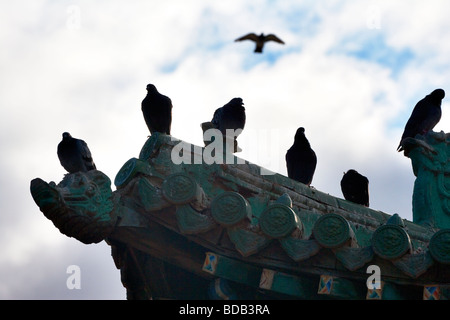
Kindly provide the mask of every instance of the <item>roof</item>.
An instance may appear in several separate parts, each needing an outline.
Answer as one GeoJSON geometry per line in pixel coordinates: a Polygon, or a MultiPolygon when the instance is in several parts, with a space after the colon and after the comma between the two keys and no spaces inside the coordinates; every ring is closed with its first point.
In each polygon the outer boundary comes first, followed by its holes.
{"type": "MultiPolygon", "coordinates": [[[[205,163],[205,148],[194,146],[167,135],[155,133],[145,142],[138,158],[132,158],[123,165],[113,181],[117,188],[114,192],[100,192],[104,203],[111,204],[109,212],[100,214],[96,206],[62,204],[61,199],[73,198],[73,183],[84,179],[90,183],[97,181],[103,191],[108,177],[96,178],[100,171],[77,174],[83,178],[66,177],[58,186],[39,181],[31,188],[34,199],[46,216],[53,221],[60,231],[85,243],[92,240],[80,239],[78,218],[77,229],[68,227],[69,223],[55,223],[55,217],[78,211],[91,218],[92,233],[83,228],[85,234],[101,234],[95,241],[105,240],[114,247],[122,243],[152,257],[178,267],[200,278],[219,280],[258,289],[268,294],[272,293],[294,298],[311,299],[326,297],[353,299],[447,299],[450,280],[450,229],[421,225],[401,218],[396,214],[388,214],[335,197],[276,173],[268,174],[268,170],[231,155],[225,163],[205,163]],[[108,225],[99,227],[99,222],[108,225]]],[[[113,254],[118,268],[125,265],[113,254]]]]}
{"type": "MultiPolygon", "coordinates": [[[[365,285],[368,276],[367,267],[373,264],[380,267],[382,279],[390,279],[386,283],[391,287],[397,284],[423,287],[431,284],[444,286],[450,279],[448,268],[450,255],[446,245],[450,238],[450,231],[425,227],[401,218],[396,214],[391,215],[335,197],[278,174],[260,175],[264,168],[235,157],[232,164],[191,164],[167,165],[173,148],[180,145],[180,141],[166,136],[150,137],[141,152],[139,159],[133,158],[123,167],[143,167],[130,176],[119,171],[119,177],[127,176],[127,182],[115,180],[119,190],[137,180],[144,204],[164,203],[172,209],[149,216],[168,228],[211,250],[208,254],[250,265],[257,266],[256,274],[262,274],[268,270],[300,279],[314,275],[320,277],[326,275],[365,285]],[[157,177],[163,174],[162,183],[157,177]],[[163,215],[172,216],[164,220],[163,215]],[[141,176],[139,172],[146,172],[141,176]]],[[[195,158],[204,149],[192,146],[189,159],[195,158]]],[[[225,278],[233,279],[233,275],[221,275],[225,278]]],[[[299,296],[315,296],[310,292],[299,296]]],[[[361,298],[360,292],[354,296],[361,298]]]]}

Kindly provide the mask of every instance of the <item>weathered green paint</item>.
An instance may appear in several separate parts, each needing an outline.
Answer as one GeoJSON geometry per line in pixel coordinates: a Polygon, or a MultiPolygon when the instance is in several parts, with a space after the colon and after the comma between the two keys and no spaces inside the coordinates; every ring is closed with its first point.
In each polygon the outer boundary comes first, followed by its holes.
{"type": "Polygon", "coordinates": [[[302,231],[302,224],[300,220],[293,210],[289,207],[284,204],[276,203],[269,206],[264,210],[259,219],[259,225],[262,231],[265,235],[269,237],[278,239],[283,238],[290,235],[296,228],[300,234],[302,231]]]}
{"type": "Polygon", "coordinates": [[[192,208],[189,204],[188,204],[177,207],[176,214],[178,225],[182,234],[195,234],[205,232],[210,230],[216,226],[216,224],[213,219],[209,216],[198,212],[192,208]]]}
{"type": "Polygon", "coordinates": [[[377,289],[368,289],[366,297],[367,300],[416,300],[421,299],[421,286],[414,287],[410,286],[403,286],[390,282],[381,281],[381,287],[377,289]]]}
{"type": "Polygon", "coordinates": [[[344,247],[337,248],[333,250],[337,258],[348,270],[353,271],[361,268],[373,260],[374,255],[373,248],[370,246],[360,248],[344,247]]]}
{"type": "Polygon", "coordinates": [[[172,174],[165,179],[161,186],[163,196],[170,202],[176,205],[180,205],[187,204],[192,202],[196,199],[201,199],[202,195],[202,191],[194,179],[185,173],[180,172],[178,173],[172,174]]]}
{"type": "Polygon", "coordinates": [[[277,292],[302,299],[317,299],[319,296],[310,294],[317,288],[317,279],[309,277],[302,277],[288,274],[268,269],[264,269],[261,275],[261,278],[259,286],[262,289],[269,290],[277,292]]]}
{"type": "Polygon", "coordinates": [[[47,218],[51,220],[58,229],[64,234],[70,237],[74,237],[84,243],[96,243],[105,239],[109,233],[113,230],[117,217],[113,209],[113,196],[110,185],[111,183],[109,178],[101,172],[97,170],[81,172],[65,175],[64,179],[57,185],[52,182],[49,184],[38,178],[34,179],[31,183],[30,189],[34,200],[47,218]]]}
{"type": "Polygon", "coordinates": [[[424,273],[434,264],[434,260],[431,257],[430,253],[427,251],[423,253],[411,254],[405,254],[400,257],[402,258],[396,258],[392,259],[392,263],[399,269],[412,278],[416,278],[424,273]]]}
{"type": "Polygon", "coordinates": [[[405,155],[411,159],[414,174],[416,175],[413,194],[413,221],[419,224],[432,227],[443,228],[450,228],[450,167],[449,156],[450,154],[449,135],[442,132],[437,133],[430,130],[425,136],[418,136],[415,138],[409,138],[404,140],[405,155]]]}
{"type": "Polygon", "coordinates": [[[279,197],[276,201],[277,204],[281,204],[286,206],[290,208],[292,208],[292,200],[288,194],[286,193],[283,194],[283,195],[279,197]]]}
{"type": "Polygon", "coordinates": [[[260,281],[261,277],[262,269],[242,262],[237,260],[231,259],[227,257],[210,252],[208,252],[203,266],[203,271],[207,272],[217,277],[219,277],[240,283],[253,287],[258,288],[260,281]]]}
{"type": "Polygon", "coordinates": [[[231,241],[234,245],[236,249],[242,256],[247,257],[251,255],[255,254],[259,252],[269,244],[272,240],[262,235],[252,228],[245,228],[241,226],[235,226],[227,229],[227,233],[231,241]]]}
{"type": "Polygon", "coordinates": [[[151,211],[160,210],[170,205],[170,203],[163,198],[162,192],[151,183],[148,178],[139,179],[138,186],[138,194],[142,203],[147,211],[151,211]]]}
{"type": "Polygon", "coordinates": [[[437,261],[441,263],[446,265],[450,265],[450,229],[442,229],[433,235],[433,236],[430,240],[429,246],[429,250],[432,257],[437,261]]]}
{"type": "Polygon", "coordinates": [[[315,223],[313,230],[313,234],[315,239],[324,247],[329,248],[337,248],[342,246],[350,241],[354,238],[354,234],[347,220],[340,215],[331,213],[331,214],[322,215],[315,223]]]}
{"type": "Polygon", "coordinates": [[[367,287],[360,283],[354,282],[344,278],[327,275],[321,275],[318,286],[318,294],[340,299],[363,299],[364,296],[365,298],[367,287]]]}
{"type": "Polygon", "coordinates": [[[282,247],[291,258],[292,259],[297,262],[304,260],[316,255],[322,247],[314,240],[308,240],[300,239],[292,237],[287,237],[279,240],[282,247]]]}
{"type": "Polygon", "coordinates": [[[232,226],[238,223],[247,218],[251,221],[252,214],[251,207],[246,199],[238,193],[233,191],[228,191],[230,192],[225,192],[215,197],[211,204],[211,213],[213,217],[216,221],[222,225],[227,226],[232,226]]]}
{"type": "Polygon", "coordinates": [[[372,245],[376,254],[381,257],[385,259],[390,259],[390,260],[399,258],[408,252],[411,252],[411,244],[409,236],[405,230],[399,226],[393,225],[384,225],[379,228],[374,232],[372,240],[372,245]]]}
{"type": "Polygon", "coordinates": [[[379,227],[372,235],[372,246],[375,253],[379,256],[385,259],[392,260],[398,259],[407,253],[412,253],[412,247],[410,238],[406,230],[402,219],[396,213],[386,221],[385,225],[379,227]]]}

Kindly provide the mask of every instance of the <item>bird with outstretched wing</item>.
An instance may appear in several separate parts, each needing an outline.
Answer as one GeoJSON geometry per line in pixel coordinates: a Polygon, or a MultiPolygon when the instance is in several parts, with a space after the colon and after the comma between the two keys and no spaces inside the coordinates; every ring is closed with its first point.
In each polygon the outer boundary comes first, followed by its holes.
{"type": "Polygon", "coordinates": [[[266,42],[271,41],[273,41],[282,44],[286,44],[282,40],[275,35],[273,34],[264,35],[264,33],[259,34],[261,35],[257,35],[254,33],[250,33],[248,34],[236,39],[235,42],[237,42],[247,40],[255,41],[256,45],[254,52],[257,53],[261,53],[263,52],[263,48],[266,42]]]}

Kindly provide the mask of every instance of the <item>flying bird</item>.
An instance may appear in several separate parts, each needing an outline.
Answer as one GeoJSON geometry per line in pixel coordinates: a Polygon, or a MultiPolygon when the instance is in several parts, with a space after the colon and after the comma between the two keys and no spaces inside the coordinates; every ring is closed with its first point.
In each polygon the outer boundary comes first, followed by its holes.
{"type": "Polygon", "coordinates": [[[351,169],[344,174],[341,180],[341,189],[345,199],[349,201],[369,207],[369,182],[368,178],[362,175],[355,170],[351,169]]]}
{"type": "Polygon", "coordinates": [[[57,150],[57,154],[61,164],[65,170],[69,172],[70,174],[81,171],[81,172],[85,172],[96,169],[96,166],[94,162],[90,151],[85,141],[72,137],[70,133],[64,132],[62,135],[62,141],[58,145],[57,150]]]}
{"type": "Polygon", "coordinates": [[[305,135],[305,129],[301,127],[297,129],[294,139],[294,143],[288,150],[285,157],[288,175],[289,178],[293,179],[309,186],[311,184],[315,171],[317,163],[317,158],[315,153],[311,147],[309,142],[305,135]]]}
{"type": "Polygon", "coordinates": [[[250,40],[255,42],[256,46],[254,52],[257,53],[261,53],[263,52],[263,48],[266,42],[271,41],[273,41],[281,44],[285,44],[284,42],[275,35],[274,34],[264,35],[262,32],[259,36],[254,33],[250,33],[248,34],[236,39],[235,42],[246,40],[250,40]]]}
{"type": "Polygon", "coordinates": [[[240,135],[245,126],[246,120],[246,116],[244,104],[243,99],[238,97],[232,99],[225,105],[215,110],[211,122],[206,122],[201,125],[204,132],[208,129],[212,128],[217,129],[221,132],[223,136],[225,141],[227,134],[231,133],[233,134],[234,148],[234,152],[241,151],[241,149],[237,146],[237,142],[236,138],[240,135]],[[227,129],[234,130],[231,132],[227,132],[227,129]]]}
{"type": "Polygon", "coordinates": [[[141,103],[141,107],[146,124],[151,134],[157,132],[170,135],[172,119],[172,102],[170,98],[164,95],[159,93],[155,86],[152,84],[148,84],[146,90],[147,88],[147,94],[141,103]]]}
{"type": "Polygon", "coordinates": [[[443,89],[436,89],[417,103],[413,110],[411,115],[407,122],[397,150],[400,153],[403,149],[402,142],[404,139],[409,137],[414,138],[418,134],[423,135],[434,128],[436,124],[440,121],[442,112],[441,107],[442,100],[445,96],[445,93],[443,89]]]}

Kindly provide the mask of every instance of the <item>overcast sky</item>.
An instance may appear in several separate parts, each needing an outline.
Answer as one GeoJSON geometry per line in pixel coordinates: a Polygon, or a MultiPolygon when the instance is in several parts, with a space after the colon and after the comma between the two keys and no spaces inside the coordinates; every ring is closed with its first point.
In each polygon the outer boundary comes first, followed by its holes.
{"type": "MultiPolygon", "coordinates": [[[[285,153],[292,144],[295,131],[302,125],[319,160],[312,184],[316,189],[342,198],[339,184],[344,171],[353,168],[369,178],[371,208],[412,220],[411,202],[414,179],[409,159],[396,151],[405,124],[415,103],[436,88],[450,89],[450,2],[446,0],[345,1],[253,0],[218,1],[195,0],[141,1],[86,1],[16,0],[0,2],[0,150],[1,154],[0,233],[0,299],[126,299],[124,290],[107,244],[86,245],[63,235],[43,215],[33,201],[29,189],[30,181],[37,177],[58,183],[66,173],[57,159],[56,148],[65,130],[88,143],[98,169],[114,180],[116,173],[127,160],[138,155],[149,133],[139,108],[149,82],[173,100],[172,136],[199,145],[203,144],[200,123],[211,120],[214,110],[236,96],[244,99],[248,122],[238,142],[243,151],[238,156],[286,176],[285,153]],[[248,32],[277,34],[287,44],[267,43],[262,54],[253,54],[254,43],[233,41],[248,32]],[[81,288],[69,290],[67,267],[77,265],[81,272],[81,288]]],[[[442,103],[443,116],[435,131],[450,131],[449,103],[446,97],[442,103]]]]}

